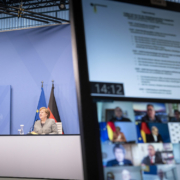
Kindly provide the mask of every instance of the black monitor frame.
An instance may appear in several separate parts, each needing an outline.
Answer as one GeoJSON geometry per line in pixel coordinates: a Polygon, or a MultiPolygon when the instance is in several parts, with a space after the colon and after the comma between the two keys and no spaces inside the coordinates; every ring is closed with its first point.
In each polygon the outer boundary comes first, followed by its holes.
{"type": "MultiPolygon", "coordinates": [[[[72,41],[73,59],[76,87],[78,106],[79,119],[81,136],[82,152],[83,163],[84,173],[84,179],[89,180],[95,179],[102,180],[104,179],[103,172],[102,159],[100,143],[99,127],[97,119],[96,109],[96,105],[92,101],[103,100],[111,100],[126,101],[159,102],[163,102],[180,103],[180,100],[168,99],[139,98],[115,97],[105,97],[99,96],[91,97],[90,86],[88,71],[87,57],[86,48],[84,26],[82,8],[82,0],[70,0],[70,13],[71,27],[72,41]]],[[[173,11],[180,12],[180,4],[175,3],[166,1],[167,7],[152,5],[150,1],[139,0],[133,1],[135,0],[113,0],[116,1],[128,3],[162,9],[173,11]]]]}

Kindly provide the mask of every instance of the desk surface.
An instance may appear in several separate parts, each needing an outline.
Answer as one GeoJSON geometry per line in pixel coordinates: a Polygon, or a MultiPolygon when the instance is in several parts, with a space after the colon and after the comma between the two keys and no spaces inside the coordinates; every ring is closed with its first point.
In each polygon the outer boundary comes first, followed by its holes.
{"type": "Polygon", "coordinates": [[[1,158],[0,165],[0,170],[1,168],[0,175],[2,177],[21,177],[36,178],[73,179],[83,179],[83,172],[81,146],[80,139],[80,135],[37,135],[33,136],[25,135],[6,136],[0,136],[0,145],[1,143],[0,154],[1,158]]]}

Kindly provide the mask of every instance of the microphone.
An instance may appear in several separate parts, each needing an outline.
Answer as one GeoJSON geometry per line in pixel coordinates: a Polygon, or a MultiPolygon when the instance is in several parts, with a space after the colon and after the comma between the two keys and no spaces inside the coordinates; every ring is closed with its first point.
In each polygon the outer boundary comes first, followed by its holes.
{"type": "Polygon", "coordinates": [[[28,133],[29,134],[31,134],[34,124],[30,127],[30,129],[28,133]]]}

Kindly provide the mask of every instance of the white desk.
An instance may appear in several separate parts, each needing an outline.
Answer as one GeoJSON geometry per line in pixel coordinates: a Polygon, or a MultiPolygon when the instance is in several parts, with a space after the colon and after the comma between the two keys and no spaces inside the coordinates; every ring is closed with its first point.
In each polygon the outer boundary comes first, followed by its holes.
{"type": "Polygon", "coordinates": [[[16,177],[46,178],[77,179],[83,179],[83,172],[81,146],[80,139],[79,135],[62,135],[58,136],[0,136],[0,176],[16,177]]]}

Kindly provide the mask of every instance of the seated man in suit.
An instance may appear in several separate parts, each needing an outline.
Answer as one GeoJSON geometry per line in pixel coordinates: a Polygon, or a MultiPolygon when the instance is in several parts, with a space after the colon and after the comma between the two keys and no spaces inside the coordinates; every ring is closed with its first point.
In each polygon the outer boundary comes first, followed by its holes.
{"type": "Polygon", "coordinates": [[[114,155],[115,155],[115,159],[111,160],[107,162],[107,166],[132,166],[132,162],[130,160],[126,159],[125,158],[125,151],[124,147],[120,144],[116,144],[113,149],[114,155]]]}
{"type": "Polygon", "coordinates": [[[131,120],[122,116],[122,109],[120,107],[116,107],[114,111],[115,115],[115,117],[114,117],[109,121],[114,122],[131,122],[131,120]]]}
{"type": "Polygon", "coordinates": [[[174,110],[174,117],[169,120],[169,122],[180,122],[180,117],[179,116],[180,114],[178,110],[174,110]]]}
{"type": "Polygon", "coordinates": [[[155,142],[157,142],[160,143],[158,142],[162,143],[163,142],[162,139],[161,135],[158,133],[158,128],[156,126],[152,126],[151,130],[151,134],[146,134],[147,142],[152,142],[150,143],[155,142]]]}
{"type": "Polygon", "coordinates": [[[126,139],[124,133],[122,132],[121,131],[120,127],[116,126],[116,130],[113,135],[113,142],[126,142],[126,139]]]}
{"type": "Polygon", "coordinates": [[[148,104],[147,107],[147,114],[143,117],[142,118],[142,122],[154,122],[161,123],[161,119],[157,116],[155,114],[154,106],[152,104],[148,104]]]}
{"type": "Polygon", "coordinates": [[[164,164],[164,162],[162,160],[161,154],[158,152],[156,152],[153,145],[148,145],[148,156],[147,156],[143,159],[141,164],[144,165],[151,165],[160,164],[164,164]]]}

